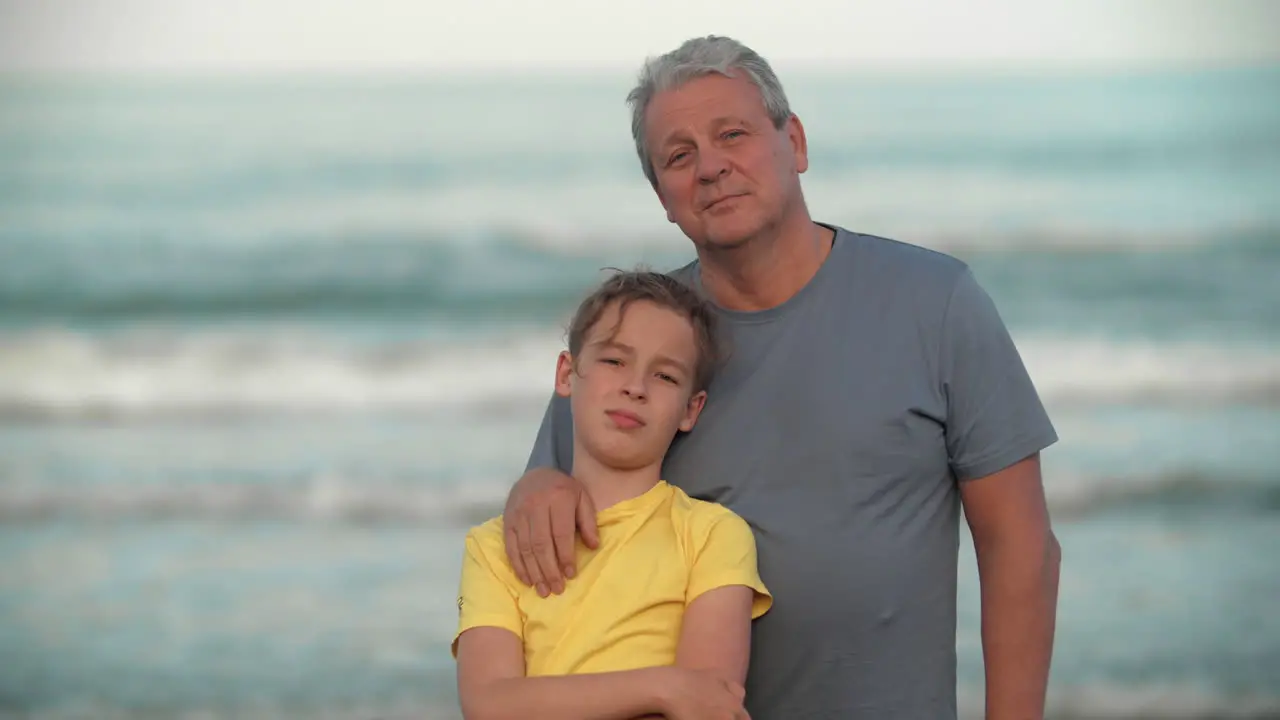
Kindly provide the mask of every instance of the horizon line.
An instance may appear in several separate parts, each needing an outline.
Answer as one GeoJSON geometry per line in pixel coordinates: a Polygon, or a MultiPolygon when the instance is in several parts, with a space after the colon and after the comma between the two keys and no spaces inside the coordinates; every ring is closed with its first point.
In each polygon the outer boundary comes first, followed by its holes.
{"type": "MultiPolygon", "coordinates": [[[[598,64],[460,65],[453,66],[435,65],[381,64],[359,66],[325,65],[276,66],[270,67],[191,65],[170,66],[64,67],[0,67],[0,79],[66,79],[70,80],[121,79],[394,79],[502,79],[519,77],[557,79],[571,78],[604,80],[622,75],[633,79],[640,66],[639,62],[632,65],[609,63],[598,64]]],[[[779,59],[770,63],[779,75],[902,76],[942,77],[951,76],[1082,75],[1253,70],[1280,69],[1280,58],[1105,59],[1025,59],[1002,61],[983,59],[945,61],[853,60],[827,61],[779,59]]]]}

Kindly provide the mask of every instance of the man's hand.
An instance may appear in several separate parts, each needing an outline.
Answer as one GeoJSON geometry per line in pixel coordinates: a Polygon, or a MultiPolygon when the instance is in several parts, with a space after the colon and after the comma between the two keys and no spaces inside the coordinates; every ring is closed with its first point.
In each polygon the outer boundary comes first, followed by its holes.
{"type": "Polygon", "coordinates": [[[503,514],[506,553],[518,578],[527,585],[535,586],[539,595],[545,598],[550,592],[563,593],[565,578],[572,578],[576,574],[575,558],[577,533],[589,548],[598,548],[599,540],[594,505],[589,495],[577,480],[553,468],[536,468],[527,472],[516,484],[509,495],[503,514]]]}
{"type": "Polygon", "coordinates": [[[706,670],[696,670],[670,667],[670,680],[665,679],[661,686],[663,715],[668,720],[751,720],[743,704],[745,696],[744,688],[737,682],[724,678],[720,673],[706,670]]]}

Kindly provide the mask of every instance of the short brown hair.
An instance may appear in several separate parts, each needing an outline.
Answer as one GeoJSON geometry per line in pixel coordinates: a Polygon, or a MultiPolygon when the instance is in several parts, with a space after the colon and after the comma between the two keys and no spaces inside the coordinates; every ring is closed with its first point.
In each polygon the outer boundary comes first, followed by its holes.
{"type": "Polygon", "coordinates": [[[715,316],[711,307],[696,291],[672,277],[661,273],[639,269],[632,271],[614,270],[614,274],[600,285],[582,301],[571,322],[568,334],[569,351],[576,362],[588,334],[598,321],[605,310],[616,302],[619,306],[619,319],[633,301],[647,301],[680,314],[688,320],[693,327],[698,356],[694,374],[694,393],[706,390],[722,358],[715,316]]]}

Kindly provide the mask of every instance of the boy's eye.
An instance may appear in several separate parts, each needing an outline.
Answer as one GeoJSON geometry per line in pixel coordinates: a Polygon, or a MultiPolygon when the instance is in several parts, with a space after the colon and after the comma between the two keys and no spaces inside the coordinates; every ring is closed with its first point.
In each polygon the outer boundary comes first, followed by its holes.
{"type": "Polygon", "coordinates": [[[600,362],[611,365],[619,366],[622,364],[620,360],[616,358],[607,357],[601,358],[600,362]]]}
{"type": "Polygon", "coordinates": [[[661,379],[672,384],[678,384],[678,381],[675,377],[665,373],[658,373],[657,376],[661,379]]]}

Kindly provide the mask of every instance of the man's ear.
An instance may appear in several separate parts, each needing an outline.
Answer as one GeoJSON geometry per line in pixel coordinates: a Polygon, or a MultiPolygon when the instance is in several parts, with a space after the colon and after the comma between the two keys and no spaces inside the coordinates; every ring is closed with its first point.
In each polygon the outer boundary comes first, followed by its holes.
{"type": "Polygon", "coordinates": [[[808,157],[807,140],[804,128],[798,116],[792,114],[784,128],[790,145],[797,173],[804,174],[808,167],[808,157]]]}
{"type": "Polygon", "coordinates": [[[563,397],[570,397],[572,389],[572,378],[574,374],[574,359],[568,351],[562,351],[558,356],[555,380],[555,390],[557,394],[563,397]]]}
{"type": "Polygon", "coordinates": [[[707,394],[705,391],[700,391],[692,396],[687,403],[684,416],[678,428],[686,433],[692,430],[706,402],[707,394]]]}

